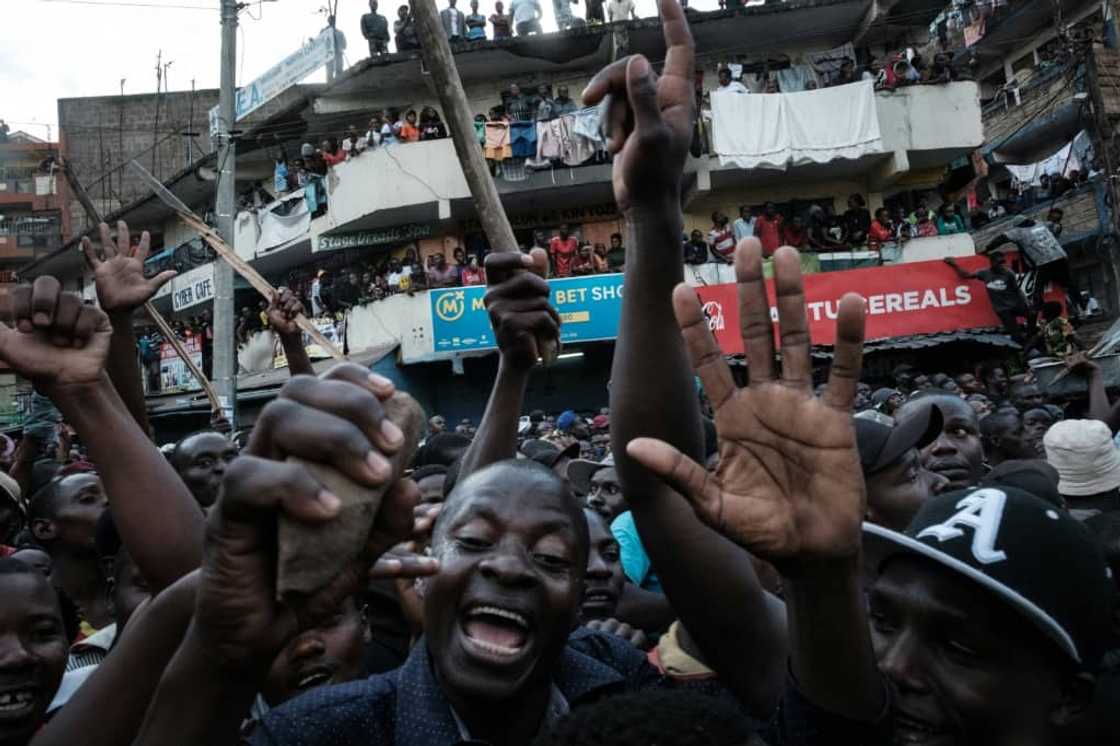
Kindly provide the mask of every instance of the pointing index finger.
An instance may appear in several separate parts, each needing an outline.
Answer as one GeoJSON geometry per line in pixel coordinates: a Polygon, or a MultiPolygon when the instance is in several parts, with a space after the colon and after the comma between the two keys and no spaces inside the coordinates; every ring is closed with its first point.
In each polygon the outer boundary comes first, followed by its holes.
{"type": "Polygon", "coordinates": [[[662,76],[670,76],[686,78],[691,85],[694,68],[694,43],[684,11],[677,0],[659,0],[659,7],[667,51],[662,76]]]}

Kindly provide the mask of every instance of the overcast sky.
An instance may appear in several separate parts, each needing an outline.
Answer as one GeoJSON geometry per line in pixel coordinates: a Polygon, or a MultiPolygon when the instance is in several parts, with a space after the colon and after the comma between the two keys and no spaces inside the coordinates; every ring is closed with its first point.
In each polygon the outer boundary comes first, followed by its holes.
{"type": "MultiPolygon", "coordinates": [[[[0,119],[6,120],[13,130],[24,130],[39,137],[57,139],[57,98],[119,94],[121,77],[126,95],[156,91],[156,56],[161,50],[171,90],[190,90],[192,78],[197,88],[215,88],[219,85],[220,27],[216,0],[3,0],[3,21],[0,25],[0,119]]],[[[238,42],[238,85],[250,81],[295,49],[325,25],[327,0],[277,0],[251,3],[240,15],[238,42]]],[[[347,37],[346,64],[352,64],[366,55],[366,46],[359,29],[359,18],[367,9],[368,0],[338,0],[338,26],[347,37]]],[[[555,29],[552,0],[542,0],[545,31],[555,29]]],[[[401,0],[381,0],[380,11],[392,21],[401,0]]],[[[636,0],[639,16],[655,16],[655,0],[636,0]]],[[[717,0],[693,0],[692,6],[702,11],[718,8],[717,0]]],[[[493,0],[481,0],[479,11],[488,16],[492,12],[493,0]]],[[[582,1],[572,9],[577,17],[585,14],[582,1]]],[[[322,82],[322,72],[309,77],[307,82],[322,82]]],[[[446,0],[436,0],[438,8],[446,7],[446,0]]],[[[465,10],[469,0],[459,0],[465,10]]]]}

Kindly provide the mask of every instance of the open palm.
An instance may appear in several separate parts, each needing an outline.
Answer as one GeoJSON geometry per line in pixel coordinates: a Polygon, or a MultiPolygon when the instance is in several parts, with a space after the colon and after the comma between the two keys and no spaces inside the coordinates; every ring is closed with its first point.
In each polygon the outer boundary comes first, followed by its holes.
{"type": "Polygon", "coordinates": [[[608,150],[615,155],[612,180],[616,201],[622,213],[648,195],[654,197],[677,192],[695,121],[694,84],[694,44],[685,15],[677,0],[659,0],[659,6],[667,52],[661,77],[656,74],[645,57],[640,54],[626,57],[607,66],[595,76],[584,91],[583,102],[589,107],[607,99],[608,150]]]}
{"type": "Polygon", "coordinates": [[[744,345],[752,383],[747,388],[737,388],[693,290],[681,284],[674,292],[674,309],[694,365],[714,406],[721,461],[715,477],[671,446],[653,439],[636,439],[627,448],[631,456],[674,485],[691,502],[701,519],[761,558],[780,566],[815,560],[852,556],[858,551],[865,499],[864,486],[850,411],[861,366],[864,310],[862,299],[850,293],[840,303],[835,357],[829,384],[822,398],[813,397],[811,385],[810,342],[797,252],[787,247],[779,250],[774,259],[782,350],[782,376],[776,376],[773,330],[757,241],[749,238],[740,244],[736,258],[744,345]]]}
{"type": "Polygon", "coordinates": [[[176,275],[175,271],[167,270],[151,278],[144,277],[144,263],[150,253],[150,235],[144,231],[137,246],[131,246],[128,225],[123,221],[118,221],[117,240],[113,241],[107,224],[100,223],[101,248],[104,255],[99,255],[87,237],[82,239],[82,250],[94,272],[99,304],[108,313],[132,311],[152,298],[162,286],[176,275]]]}

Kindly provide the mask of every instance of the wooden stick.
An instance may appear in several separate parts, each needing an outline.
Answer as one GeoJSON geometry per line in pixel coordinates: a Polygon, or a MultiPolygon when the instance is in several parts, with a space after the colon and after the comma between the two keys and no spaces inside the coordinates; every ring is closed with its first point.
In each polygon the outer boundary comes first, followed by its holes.
{"type": "MultiPolygon", "coordinates": [[[[493,251],[518,251],[517,242],[475,134],[473,118],[449,44],[436,10],[434,0],[410,0],[424,63],[430,73],[466,180],[479,215],[479,220],[493,251]]],[[[538,352],[546,364],[555,361],[559,351],[559,339],[537,337],[538,352]]]]}
{"type": "MultiPolygon", "coordinates": [[[[192,213],[176,209],[177,216],[187,225],[199,233],[202,238],[239,274],[255,289],[270,301],[277,290],[231,248],[217,232],[192,213]]],[[[299,314],[294,320],[298,327],[306,333],[334,359],[340,361],[347,359],[340,349],[317,329],[304,314],[299,314]]]]}
{"type": "MultiPolygon", "coordinates": [[[[212,384],[201,370],[195,365],[193,360],[167,322],[150,301],[144,301],[143,308],[191,372],[209,399],[213,413],[220,413],[222,409],[212,384]]],[[[61,168],[68,183],[83,208],[88,218],[95,226],[100,225],[103,221],[87,192],[72,173],[67,162],[62,162],[61,168]]]]}

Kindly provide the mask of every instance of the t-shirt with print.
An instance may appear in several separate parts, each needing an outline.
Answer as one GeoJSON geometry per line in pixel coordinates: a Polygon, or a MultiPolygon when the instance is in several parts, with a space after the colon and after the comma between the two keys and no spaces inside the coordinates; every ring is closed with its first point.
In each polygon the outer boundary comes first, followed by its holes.
{"type": "Polygon", "coordinates": [[[735,238],[733,230],[728,224],[722,227],[709,230],[708,239],[713,251],[725,258],[729,258],[733,255],[735,247],[735,238]]]}
{"type": "Polygon", "coordinates": [[[566,240],[556,236],[549,241],[549,254],[552,259],[555,272],[558,277],[569,277],[572,273],[572,263],[578,251],[577,239],[573,236],[569,236],[566,240]]]}
{"type": "Polygon", "coordinates": [[[990,269],[985,269],[975,273],[976,277],[984,282],[994,311],[998,314],[1007,312],[1020,311],[1025,312],[1025,303],[1019,290],[1014,273],[1007,269],[998,272],[990,269]]]}

